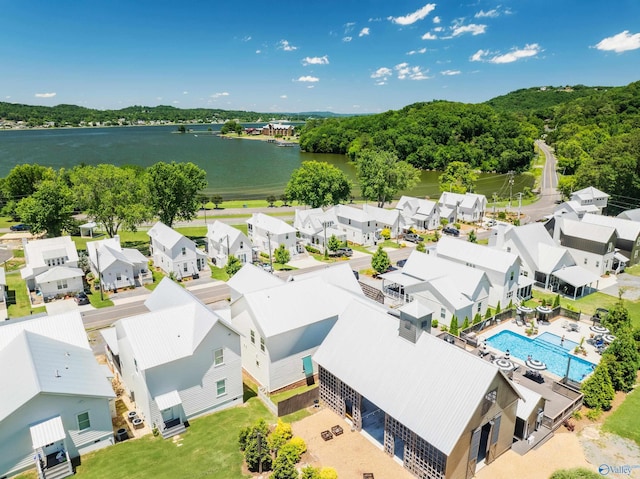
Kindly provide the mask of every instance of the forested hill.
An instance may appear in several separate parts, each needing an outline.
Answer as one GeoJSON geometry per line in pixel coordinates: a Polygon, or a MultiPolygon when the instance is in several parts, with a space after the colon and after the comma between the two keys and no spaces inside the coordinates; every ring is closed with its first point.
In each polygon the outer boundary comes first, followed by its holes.
{"type": "Polygon", "coordinates": [[[596,94],[610,89],[610,87],[590,87],[582,85],[575,86],[547,87],[536,87],[517,90],[501,96],[496,97],[486,102],[489,105],[498,111],[516,113],[528,115],[534,115],[542,119],[546,119],[552,116],[554,107],[575,100],[575,99],[596,94]]]}
{"type": "Polygon", "coordinates": [[[141,106],[133,106],[118,110],[99,110],[64,104],[51,107],[45,106],[38,106],[0,102],[0,119],[25,122],[30,126],[40,126],[52,122],[57,126],[78,126],[84,124],[97,124],[106,125],[133,124],[164,121],[178,123],[189,123],[193,122],[208,123],[233,119],[237,119],[243,122],[252,122],[285,119],[293,121],[301,121],[314,114],[303,115],[288,113],[262,113],[254,112],[199,108],[195,109],[182,109],[162,105],[153,107],[141,106]]]}
{"type": "Polygon", "coordinates": [[[555,147],[559,170],[567,175],[561,181],[561,188],[565,192],[583,188],[591,185],[612,195],[609,204],[620,209],[640,207],[640,82],[635,82],[627,86],[607,89],[556,107],[549,124],[552,128],[548,135],[547,141],[555,147]]]}
{"type": "Polygon", "coordinates": [[[510,170],[520,171],[528,169],[533,155],[533,141],[541,135],[541,123],[539,128],[523,119],[509,113],[498,112],[488,105],[436,101],[428,103],[416,103],[399,110],[368,116],[308,121],[301,133],[300,145],[303,150],[313,152],[347,154],[354,158],[360,150],[370,148],[394,152],[400,160],[406,160],[418,168],[442,170],[452,161],[468,162],[472,167],[484,171],[506,172],[510,170]]]}

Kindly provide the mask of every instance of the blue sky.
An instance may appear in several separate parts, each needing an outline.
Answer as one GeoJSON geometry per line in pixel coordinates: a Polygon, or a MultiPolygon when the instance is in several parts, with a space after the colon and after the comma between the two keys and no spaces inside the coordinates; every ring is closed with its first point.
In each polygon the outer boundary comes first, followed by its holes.
{"type": "Polygon", "coordinates": [[[342,0],[308,1],[179,1],[149,0],[105,1],[0,0],[0,101],[40,105],[73,104],[102,109],[116,109],[132,105],[172,105],[183,108],[203,107],[268,112],[329,111],[345,113],[372,113],[400,108],[413,102],[440,99],[476,103],[525,87],[570,85],[617,86],[640,80],[640,0],[593,1],[589,0],[418,1],[342,0]]]}

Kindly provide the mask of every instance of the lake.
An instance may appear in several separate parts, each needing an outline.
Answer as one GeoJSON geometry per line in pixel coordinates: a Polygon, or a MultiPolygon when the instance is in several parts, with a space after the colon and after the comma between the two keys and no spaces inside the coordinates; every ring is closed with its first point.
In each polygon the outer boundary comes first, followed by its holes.
{"type": "MultiPolygon", "coordinates": [[[[159,161],[193,162],[207,172],[208,194],[218,194],[225,199],[263,199],[272,194],[278,196],[282,193],[292,171],[308,160],[326,161],[341,169],[352,179],[358,195],[355,167],[342,155],[303,153],[296,147],[280,147],[261,141],[222,138],[212,133],[219,131],[222,125],[191,125],[192,132],[177,135],[177,126],[158,126],[24,130],[0,130],[0,177],[5,177],[16,164],[33,163],[59,168],[70,168],[81,163],[92,165],[107,163],[118,165],[131,164],[147,167],[159,161]]],[[[494,192],[506,197],[509,191],[507,175],[480,174],[475,190],[490,197],[494,192]]],[[[415,196],[439,197],[438,184],[439,172],[422,171],[420,184],[405,193],[415,196]]],[[[514,195],[526,186],[531,187],[534,179],[529,175],[517,175],[513,187],[514,195]]]]}

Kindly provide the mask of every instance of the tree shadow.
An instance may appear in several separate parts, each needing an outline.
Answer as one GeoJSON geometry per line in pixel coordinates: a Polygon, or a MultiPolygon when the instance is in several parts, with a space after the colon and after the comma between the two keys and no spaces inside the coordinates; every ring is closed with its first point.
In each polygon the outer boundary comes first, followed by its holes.
{"type": "Polygon", "coordinates": [[[250,386],[243,382],[243,402],[247,402],[250,398],[257,397],[257,391],[250,387],[250,386]]]}

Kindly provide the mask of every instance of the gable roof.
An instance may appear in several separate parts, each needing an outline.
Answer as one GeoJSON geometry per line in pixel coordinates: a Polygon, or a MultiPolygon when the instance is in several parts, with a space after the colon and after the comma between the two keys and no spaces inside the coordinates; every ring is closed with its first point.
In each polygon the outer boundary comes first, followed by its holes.
{"type": "Polygon", "coordinates": [[[75,278],[84,276],[83,271],[79,268],[60,266],[55,266],[40,274],[35,277],[36,282],[39,283],[51,282],[55,281],[75,278]]]}
{"type": "Polygon", "coordinates": [[[294,276],[290,276],[287,281],[302,281],[317,277],[323,279],[326,283],[334,285],[358,295],[363,295],[362,290],[357,280],[351,267],[348,263],[342,263],[330,266],[306,273],[299,274],[294,276]]]}
{"type": "Polygon", "coordinates": [[[184,236],[168,226],[163,223],[159,221],[151,228],[147,232],[148,236],[160,244],[164,245],[166,247],[171,248],[181,240],[184,236]]]}
{"type": "Polygon", "coordinates": [[[505,273],[518,261],[518,257],[514,254],[481,245],[444,236],[436,243],[436,249],[438,256],[444,257],[475,265],[483,269],[497,271],[505,273]]]}
{"type": "Polygon", "coordinates": [[[226,243],[227,236],[229,239],[229,244],[232,245],[240,237],[245,235],[240,230],[232,226],[218,220],[217,220],[212,224],[207,225],[207,232],[206,237],[212,241],[218,243],[226,243]]]}
{"type": "Polygon", "coordinates": [[[615,228],[608,226],[604,226],[561,217],[557,219],[556,227],[560,227],[561,232],[565,235],[573,237],[585,239],[601,243],[606,243],[611,240],[612,236],[616,235],[615,228]]]}
{"type": "Polygon", "coordinates": [[[571,198],[577,197],[581,199],[599,199],[608,198],[610,195],[594,187],[591,186],[571,193],[571,198]]]}
{"type": "Polygon", "coordinates": [[[634,221],[640,221],[640,208],[635,208],[637,209],[632,209],[624,211],[617,216],[617,217],[634,221]]]}
{"type": "Polygon", "coordinates": [[[251,312],[255,323],[262,333],[263,337],[268,338],[318,322],[338,315],[356,295],[339,287],[329,284],[319,277],[315,277],[300,281],[294,281],[266,289],[245,294],[244,298],[251,312]]]}
{"type": "MultiPolygon", "coordinates": [[[[486,394],[491,384],[500,373],[496,366],[426,333],[421,334],[415,344],[398,336],[398,321],[386,313],[383,308],[359,301],[352,301],[344,311],[313,357],[317,363],[448,456],[460,437],[465,431],[472,416],[486,394]],[[412,373],[398,373],[407,370],[407,365],[424,365],[410,369],[412,373]],[[450,370],[456,364],[456,379],[452,380],[450,370]]],[[[505,378],[506,387],[511,387],[505,378]]]]}
{"type": "Polygon", "coordinates": [[[39,393],[101,397],[109,398],[115,396],[103,369],[97,362],[89,346],[83,324],[79,312],[73,312],[57,315],[25,320],[11,321],[11,324],[0,326],[0,364],[12,364],[12,367],[0,367],[0,382],[8,393],[0,403],[0,422],[39,393]]]}
{"type": "Polygon", "coordinates": [[[364,223],[372,220],[372,217],[362,209],[346,205],[340,205],[342,204],[334,206],[328,210],[335,214],[339,218],[344,218],[353,220],[360,223],[364,223]]]}
{"type": "Polygon", "coordinates": [[[469,209],[474,207],[477,201],[481,204],[486,204],[486,197],[483,195],[471,193],[468,192],[463,194],[448,192],[443,192],[438,202],[439,204],[454,208],[459,203],[460,208],[469,209]]]}
{"type": "Polygon", "coordinates": [[[227,284],[231,290],[235,291],[242,295],[255,291],[281,285],[285,282],[279,277],[251,264],[247,263],[232,277],[228,280],[227,284]]]}
{"type": "Polygon", "coordinates": [[[452,280],[449,284],[454,287],[454,291],[458,291],[464,293],[468,298],[472,298],[479,285],[483,280],[489,283],[488,275],[480,269],[472,268],[450,260],[430,254],[425,254],[414,250],[410,255],[402,269],[402,273],[426,282],[432,281],[438,278],[448,277],[452,280]]]}
{"type": "Polygon", "coordinates": [[[260,228],[275,234],[295,234],[296,230],[291,225],[280,219],[261,213],[254,213],[252,217],[246,220],[247,224],[250,224],[257,228],[260,228]]]}
{"type": "Polygon", "coordinates": [[[363,207],[363,212],[376,221],[385,225],[393,225],[397,222],[400,215],[399,211],[395,209],[387,209],[381,208],[374,206],[365,204],[363,207]]]}
{"type": "Polygon", "coordinates": [[[402,196],[396,205],[396,209],[403,210],[407,207],[414,211],[413,215],[418,215],[429,216],[437,205],[437,202],[432,200],[406,196],[402,196]]]}
{"type": "Polygon", "coordinates": [[[78,262],[78,255],[76,247],[70,236],[58,237],[34,240],[26,242],[24,246],[25,258],[29,268],[35,268],[47,266],[46,259],[62,257],[66,257],[68,262],[78,262]]]}
{"type": "Polygon", "coordinates": [[[615,228],[618,238],[634,242],[637,240],[640,235],[640,222],[637,222],[626,219],[600,215],[589,214],[585,214],[582,220],[583,222],[615,228]]]}
{"type": "Polygon", "coordinates": [[[151,312],[123,319],[116,322],[116,330],[119,341],[128,340],[139,368],[143,370],[192,355],[205,337],[218,322],[237,334],[234,328],[223,320],[188,291],[165,277],[144,304],[151,312]]]}
{"type": "Polygon", "coordinates": [[[567,249],[556,244],[551,237],[542,223],[537,222],[519,226],[510,226],[505,229],[505,237],[512,240],[518,249],[519,256],[525,261],[532,263],[533,270],[545,273],[550,273],[557,269],[563,258],[567,259],[571,264],[575,264],[567,249]]]}

